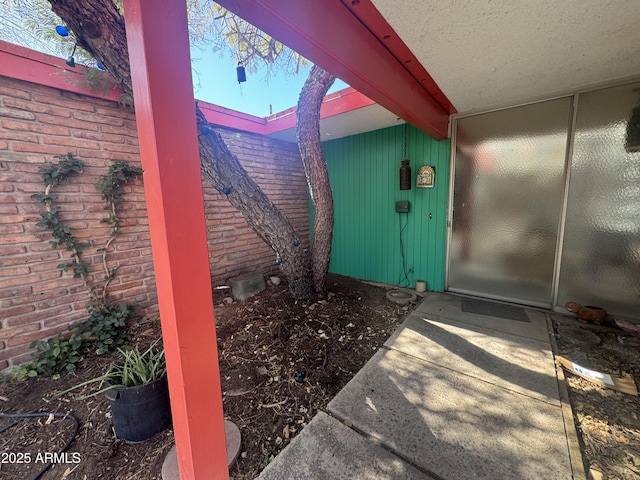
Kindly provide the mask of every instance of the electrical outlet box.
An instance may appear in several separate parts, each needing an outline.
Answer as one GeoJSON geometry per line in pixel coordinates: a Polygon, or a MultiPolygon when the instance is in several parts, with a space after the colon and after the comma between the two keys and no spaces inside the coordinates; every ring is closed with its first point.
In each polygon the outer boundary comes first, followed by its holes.
{"type": "Polygon", "coordinates": [[[408,213],[409,211],[409,202],[407,201],[397,201],[395,204],[395,211],[398,213],[408,213]]]}

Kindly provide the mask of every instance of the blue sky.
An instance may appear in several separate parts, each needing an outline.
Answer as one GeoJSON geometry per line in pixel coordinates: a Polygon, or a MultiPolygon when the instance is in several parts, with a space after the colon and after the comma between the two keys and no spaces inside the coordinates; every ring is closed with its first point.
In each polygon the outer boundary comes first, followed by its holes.
{"type": "MultiPolygon", "coordinates": [[[[301,68],[299,75],[286,75],[281,72],[269,78],[267,83],[265,77],[265,68],[253,74],[247,72],[247,81],[238,85],[236,77],[236,63],[228,53],[222,59],[218,53],[214,53],[209,49],[192,49],[191,54],[195,97],[200,100],[260,117],[269,115],[269,105],[272,105],[273,114],[296,105],[300,91],[307,77],[310,67],[301,68]]],[[[336,80],[330,92],[336,91],[348,87],[344,82],[336,80]]]]}

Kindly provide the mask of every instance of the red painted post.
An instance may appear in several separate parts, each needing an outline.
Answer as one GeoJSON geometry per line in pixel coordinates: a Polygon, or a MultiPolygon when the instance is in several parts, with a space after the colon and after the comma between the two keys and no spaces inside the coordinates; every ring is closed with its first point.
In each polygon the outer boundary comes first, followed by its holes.
{"type": "Polygon", "coordinates": [[[125,18],[138,131],[151,236],[151,241],[167,366],[178,461],[182,480],[228,479],[228,472],[219,370],[201,179],[188,39],[185,0],[124,0],[125,18]]]}

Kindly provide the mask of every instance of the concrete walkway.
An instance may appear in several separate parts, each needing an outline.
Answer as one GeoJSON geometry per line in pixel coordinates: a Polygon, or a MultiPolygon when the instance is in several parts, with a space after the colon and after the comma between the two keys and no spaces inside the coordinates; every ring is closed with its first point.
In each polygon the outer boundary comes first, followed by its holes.
{"type": "Polygon", "coordinates": [[[528,322],[463,312],[461,297],[431,292],[389,340],[329,404],[326,412],[319,413],[258,477],[271,480],[332,479],[432,479],[458,480],[477,479],[559,479],[584,478],[572,417],[556,375],[545,313],[537,310],[526,310],[528,322]]]}

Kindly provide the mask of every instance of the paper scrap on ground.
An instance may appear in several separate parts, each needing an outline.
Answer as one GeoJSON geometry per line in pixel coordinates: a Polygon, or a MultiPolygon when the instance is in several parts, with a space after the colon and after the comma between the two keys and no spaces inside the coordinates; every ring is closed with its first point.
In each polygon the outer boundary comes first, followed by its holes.
{"type": "Polygon", "coordinates": [[[576,364],[565,358],[557,355],[556,359],[558,363],[572,372],[600,386],[610,388],[625,393],[637,396],[638,392],[633,378],[629,375],[625,374],[621,377],[616,376],[588,369],[576,364]]]}

